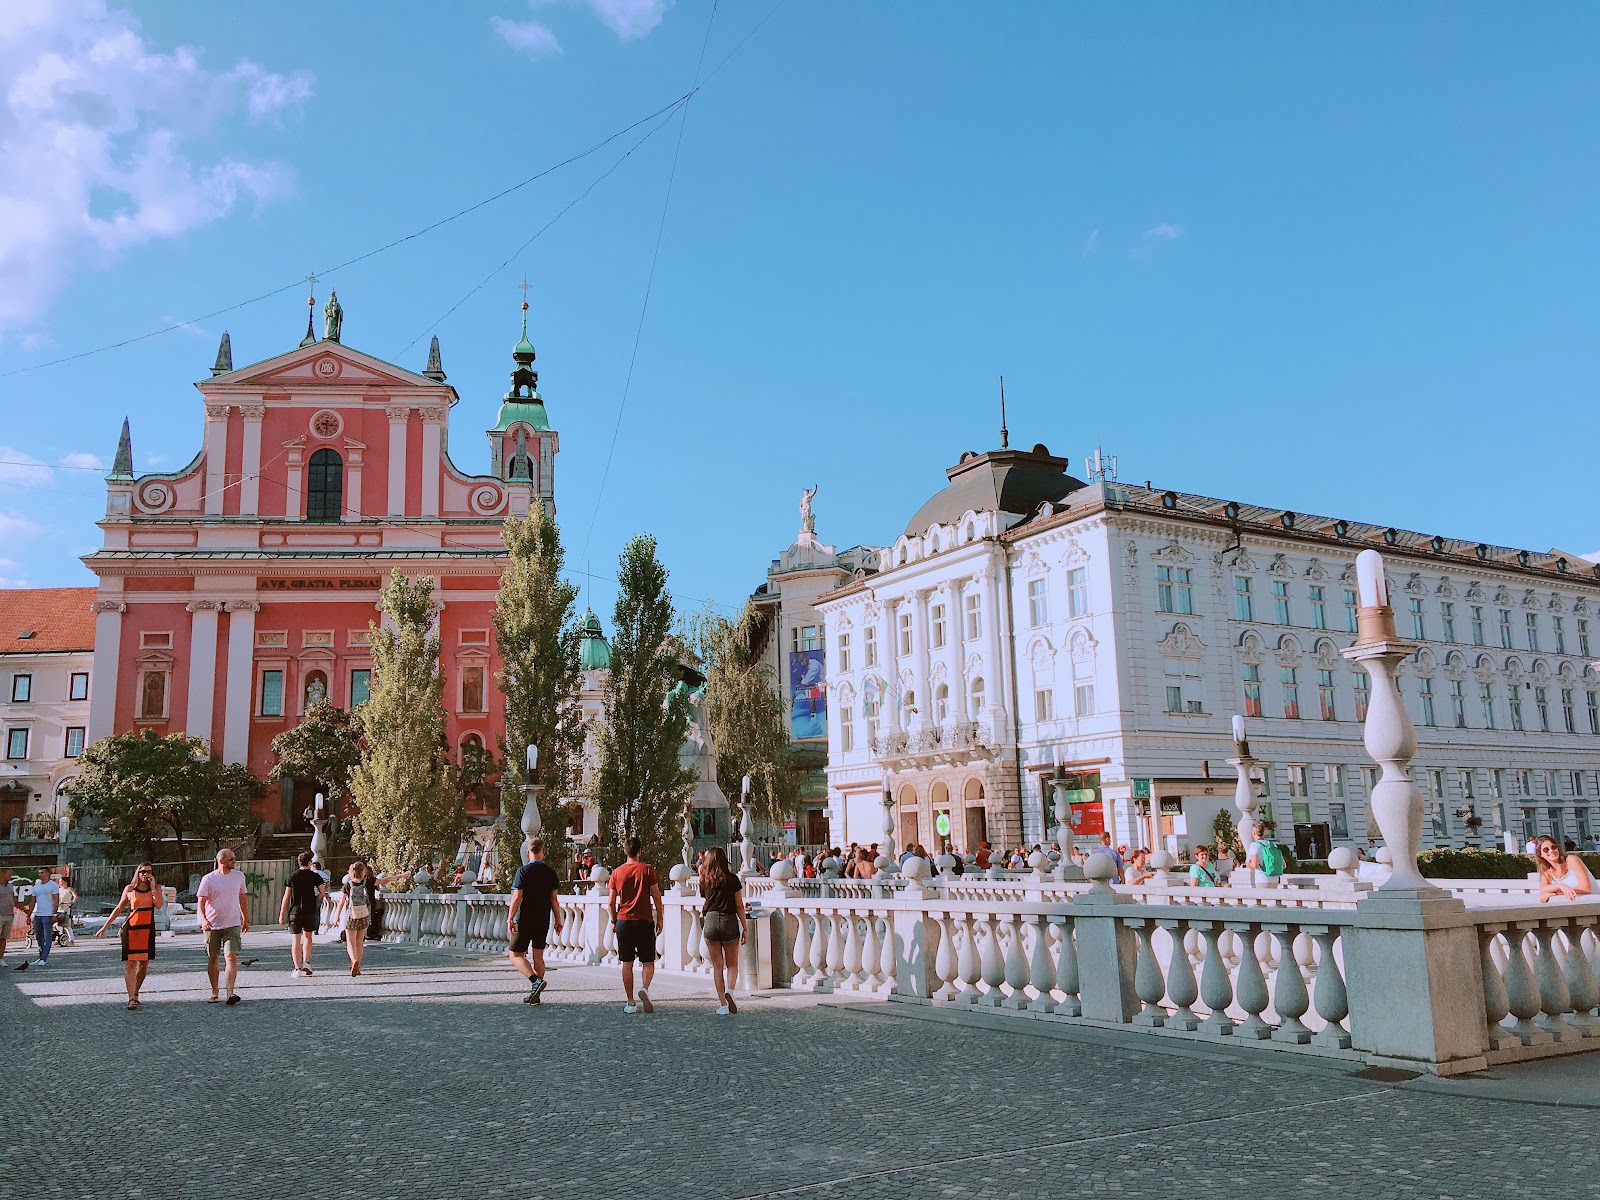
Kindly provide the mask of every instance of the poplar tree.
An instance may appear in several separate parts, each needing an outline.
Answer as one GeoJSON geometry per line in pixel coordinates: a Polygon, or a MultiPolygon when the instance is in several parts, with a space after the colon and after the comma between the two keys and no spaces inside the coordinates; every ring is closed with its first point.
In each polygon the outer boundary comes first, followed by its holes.
{"type": "Polygon", "coordinates": [[[799,806],[799,781],[794,768],[788,722],[783,699],[772,669],[762,661],[757,643],[760,619],[754,605],[747,603],[736,621],[730,621],[709,607],[690,621],[689,638],[703,663],[707,681],[705,691],[705,716],[716,750],[717,779],[725,794],[737,805],[739,782],[747,774],[751,780],[751,799],[757,815],[776,825],[794,815],[799,806]]]}
{"type": "Polygon", "coordinates": [[[505,721],[504,766],[500,787],[501,811],[505,817],[500,843],[503,874],[519,864],[527,745],[538,747],[537,783],[543,785],[539,805],[546,843],[546,861],[559,872],[566,856],[566,813],[561,799],[572,796],[582,767],[585,727],[581,706],[580,630],[575,610],[578,588],[561,577],[565,554],[554,518],[540,502],[525,518],[508,518],[501,532],[509,557],[501,576],[494,619],[496,643],[502,666],[496,681],[504,698],[505,721]]]}
{"type": "Polygon", "coordinates": [[[381,592],[380,606],[385,622],[369,624],[373,669],[370,698],[362,711],[365,738],[359,762],[350,774],[350,791],[359,811],[354,815],[352,845],[359,852],[371,855],[383,871],[407,871],[439,851],[452,849],[465,822],[446,785],[445,715],[442,703],[443,681],[440,669],[440,640],[434,632],[433,578],[407,579],[396,570],[381,592]]]}
{"type": "Polygon", "coordinates": [[[644,841],[646,859],[659,868],[677,855],[684,804],[694,791],[697,773],[679,760],[690,718],[689,690],[680,683],[673,633],[674,612],[665,569],[657,560],[655,538],[639,534],[626,545],[620,558],[611,653],[611,672],[605,695],[603,721],[597,733],[598,764],[592,788],[608,838],[618,843],[635,834],[644,841]]]}

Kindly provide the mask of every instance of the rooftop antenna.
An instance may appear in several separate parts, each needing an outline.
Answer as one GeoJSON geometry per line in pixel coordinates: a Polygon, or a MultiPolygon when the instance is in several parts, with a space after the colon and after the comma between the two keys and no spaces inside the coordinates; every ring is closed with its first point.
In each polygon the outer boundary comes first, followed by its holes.
{"type": "Polygon", "coordinates": [[[1117,456],[1104,454],[1102,446],[1097,445],[1092,454],[1085,459],[1086,473],[1089,481],[1116,481],[1118,477],[1118,461],[1117,456]]]}
{"type": "Polygon", "coordinates": [[[1001,434],[1001,450],[1008,449],[1008,431],[1006,425],[1006,418],[1004,384],[1003,374],[999,376],[1000,390],[1001,434]]]}

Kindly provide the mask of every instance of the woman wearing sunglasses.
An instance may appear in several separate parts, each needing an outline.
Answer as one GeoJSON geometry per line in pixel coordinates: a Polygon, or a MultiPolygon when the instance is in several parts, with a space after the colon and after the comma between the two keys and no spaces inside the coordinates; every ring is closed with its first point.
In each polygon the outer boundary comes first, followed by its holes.
{"type": "Polygon", "coordinates": [[[126,906],[129,915],[121,931],[121,946],[129,1011],[140,1007],[139,993],[155,951],[154,911],[165,903],[161,890],[154,877],[153,864],[146,862],[139,865],[132,882],[124,888],[118,903],[96,936],[103,937],[111,924],[126,906]]]}

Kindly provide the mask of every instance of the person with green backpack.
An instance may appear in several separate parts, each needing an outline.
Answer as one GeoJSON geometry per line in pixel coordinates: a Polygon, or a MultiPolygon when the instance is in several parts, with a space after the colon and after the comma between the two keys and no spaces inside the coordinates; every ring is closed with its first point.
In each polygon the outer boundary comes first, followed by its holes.
{"type": "Polygon", "coordinates": [[[1257,821],[1252,824],[1252,841],[1247,850],[1247,865],[1252,871],[1252,880],[1257,886],[1272,887],[1278,886],[1285,869],[1285,857],[1282,848],[1267,838],[1267,828],[1264,822],[1257,821]]]}

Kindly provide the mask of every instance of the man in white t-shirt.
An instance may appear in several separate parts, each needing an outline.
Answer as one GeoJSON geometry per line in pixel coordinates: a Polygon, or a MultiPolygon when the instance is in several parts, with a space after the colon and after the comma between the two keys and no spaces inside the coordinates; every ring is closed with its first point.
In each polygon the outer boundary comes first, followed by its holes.
{"type": "Polygon", "coordinates": [[[198,912],[206,934],[208,958],[207,970],[211,988],[210,1003],[219,1002],[219,957],[226,952],[226,1004],[235,1005],[241,1001],[235,990],[243,933],[248,931],[247,888],[243,874],[235,869],[236,855],[225,848],[216,855],[217,869],[203,877],[197,890],[198,912]]]}
{"type": "Polygon", "coordinates": [[[40,867],[37,874],[37,882],[33,885],[31,898],[23,904],[32,919],[34,934],[39,946],[37,958],[31,962],[25,961],[18,965],[18,970],[27,970],[30,966],[41,967],[47,965],[53,938],[53,927],[60,887],[53,881],[50,867],[40,867]]]}

